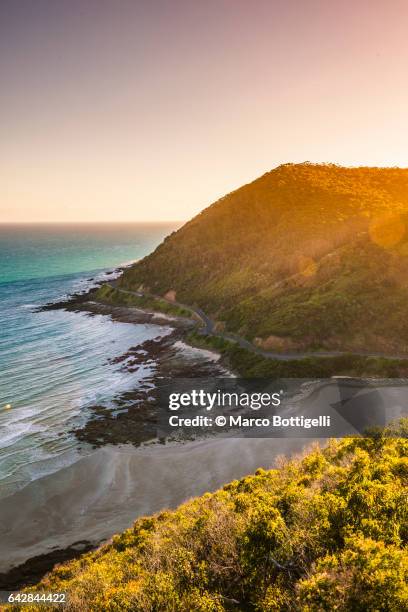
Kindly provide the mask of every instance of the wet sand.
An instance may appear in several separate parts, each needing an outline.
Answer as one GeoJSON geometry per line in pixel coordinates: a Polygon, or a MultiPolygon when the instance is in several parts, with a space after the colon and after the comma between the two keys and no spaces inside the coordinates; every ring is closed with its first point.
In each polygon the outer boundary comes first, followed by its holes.
{"type": "Polygon", "coordinates": [[[272,467],[278,454],[290,455],[313,443],[311,439],[211,439],[182,444],[156,445],[138,448],[128,445],[122,447],[106,446],[66,468],[31,483],[22,490],[0,501],[0,535],[1,547],[4,552],[0,558],[0,572],[5,572],[35,556],[66,548],[78,541],[97,543],[130,526],[138,516],[156,512],[164,508],[173,508],[189,498],[217,489],[225,483],[250,473],[260,467],[272,467]]]}

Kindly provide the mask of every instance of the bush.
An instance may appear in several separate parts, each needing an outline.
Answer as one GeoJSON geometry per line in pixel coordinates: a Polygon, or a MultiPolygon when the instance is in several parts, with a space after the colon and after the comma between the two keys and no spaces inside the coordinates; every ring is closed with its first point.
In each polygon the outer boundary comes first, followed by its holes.
{"type": "Polygon", "coordinates": [[[261,612],[280,610],[319,611],[398,611],[408,609],[408,512],[406,503],[408,439],[404,437],[408,427],[405,420],[400,426],[392,426],[374,439],[364,438],[331,441],[324,449],[316,447],[303,457],[283,462],[279,470],[258,470],[256,474],[228,484],[223,489],[185,503],[176,510],[137,520],[132,528],[115,537],[111,543],[76,560],[55,568],[33,590],[68,591],[70,612],[136,610],[143,612],[164,611],[192,611],[251,610],[261,612]]]}

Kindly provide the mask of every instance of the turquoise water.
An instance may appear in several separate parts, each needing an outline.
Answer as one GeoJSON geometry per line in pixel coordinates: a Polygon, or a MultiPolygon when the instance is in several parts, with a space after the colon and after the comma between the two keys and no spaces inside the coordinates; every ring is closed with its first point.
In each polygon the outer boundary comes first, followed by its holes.
{"type": "Polygon", "coordinates": [[[133,325],[111,321],[109,317],[72,313],[62,311],[36,312],[37,306],[92,286],[96,281],[113,276],[105,274],[118,266],[138,259],[151,252],[164,237],[174,229],[174,224],[130,224],[125,225],[41,226],[0,226],[0,497],[10,494],[30,481],[76,460],[82,451],[69,430],[86,420],[88,406],[96,402],[108,403],[116,393],[134,386],[152,374],[153,365],[142,367],[136,374],[129,374],[108,363],[109,358],[117,356],[148,339],[169,332],[167,328],[150,325],[133,325]]]}
{"type": "Polygon", "coordinates": [[[114,267],[141,258],[153,250],[165,236],[175,229],[175,224],[126,224],[108,225],[104,224],[86,225],[0,225],[0,283],[21,280],[44,278],[95,271],[114,267]]]}

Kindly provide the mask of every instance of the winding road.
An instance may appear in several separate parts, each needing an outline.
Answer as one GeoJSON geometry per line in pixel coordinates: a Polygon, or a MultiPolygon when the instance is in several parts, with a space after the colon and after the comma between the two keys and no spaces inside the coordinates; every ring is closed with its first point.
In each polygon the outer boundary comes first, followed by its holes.
{"type": "Polygon", "coordinates": [[[120,292],[138,297],[148,297],[157,300],[163,300],[173,305],[184,309],[195,315],[201,321],[202,326],[199,330],[200,335],[209,335],[221,338],[237,344],[241,347],[265,358],[285,361],[296,360],[313,357],[329,358],[347,355],[382,358],[401,360],[408,359],[408,355],[389,355],[384,353],[362,352],[325,351],[313,352],[279,352],[267,351],[257,347],[247,340],[236,334],[224,332],[219,332],[215,331],[215,323],[202,309],[185,304],[146,292],[139,292],[123,289],[117,286],[116,282],[112,281],[107,285],[120,292]]]}

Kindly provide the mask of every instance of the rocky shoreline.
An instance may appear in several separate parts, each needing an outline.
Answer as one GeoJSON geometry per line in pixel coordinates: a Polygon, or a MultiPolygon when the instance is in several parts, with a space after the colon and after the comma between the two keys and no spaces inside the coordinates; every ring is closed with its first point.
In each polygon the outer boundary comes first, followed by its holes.
{"type": "Polygon", "coordinates": [[[192,319],[167,315],[134,307],[117,306],[95,300],[95,294],[101,283],[87,292],[75,294],[62,301],[41,306],[40,310],[67,310],[73,312],[84,312],[91,316],[98,315],[108,316],[115,321],[134,324],[148,324],[171,327],[173,332],[163,337],[146,341],[141,345],[132,347],[123,355],[116,358],[111,362],[119,365],[124,372],[135,373],[143,365],[154,365],[154,373],[149,379],[135,388],[117,396],[109,406],[97,405],[89,407],[89,418],[83,426],[69,431],[81,442],[90,444],[95,448],[108,444],[121,444],[130,443],[136,446],[154,440],[156,436],[159,411],[157,392],[157,381],[164,382],[180,378],[196,378],[225,375],[226,371],[214,358],[206,360],[207,351],[192,348],[188,355],[177,346],[196,325],[192,319]]]}
{"type": "MultiPolygon", "coordinates": [[[[91,445],[95,449],[108,445],[116,445],[131,444],[136,447],[146,443],[157,442],[164,444],[165,440],[157,438],[157,427],[160,409],[157,396],[157,381],[164,382],[180,378],[193,378],[213,376],[225,376],[225,369],[218,363],[217,359],[200,349],[183,350],[183,341],[187,333],[197,324],[188,318],[168,316],[163,314],[97,302],[93,299],[99,285],[87,292],[75,294],[60,302],[48,304],[39,308],[40,311],[61,310],[86,313],[90,316],[100,315],[109,316],[115,321],[136,324],[151,324],[173,328],[170,334],[145,342],[141,345],[132,347],[126,353],[111,361],[126,371],[133,374],[143,365],[150,364],[154,365],[152,376],[137,387],[115,397],[109,406],[97,405],[88,408],[89,416],[85,424],[70,431],[77,439],[79,444],[91,445]]],[[[21,564],[0,575],[0,588],[4,590],[15,590],[36,583],[56,564],[75,558],[100,545],[101,541],[81,541],[64,548],[57,548],[49,552],[32,557],[21,564]]]]}
{"type": "MultiPolygon", "coordinates": [[[[176,346],[184,337],[183,331],[175,328],[172,333],[156,340],[148,340],[138,347],[133,347],[125,354],[115,360],[118,363],[122,363],[122,368],[131,373],[136,372],[141,365],[153,363],[155,370],[152,377],[134,389],[123,393],[114,399],[111,406],[96,405],[89,408],[91,416],[83,427],[71,431],[78,440],[92,444],[94,448],[109,444],[121,444],[130,443],[136,446],[157,439],[157,427],[159,419],[159,412],[163,409],[158,402],[158,382],[165,384],[177,378],[195,378],[221,376],[226,372],[216,361],[203,359],[200,350],[196,350],[196,357],[187,356],[176,346]]],[[[162,443],[166,442],[162,439],[158,439],[162,443]]]]}

